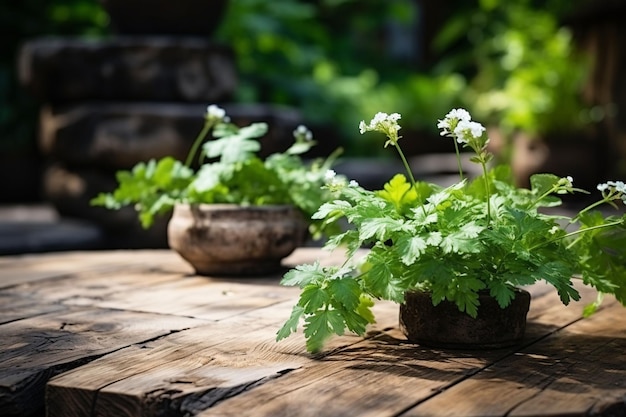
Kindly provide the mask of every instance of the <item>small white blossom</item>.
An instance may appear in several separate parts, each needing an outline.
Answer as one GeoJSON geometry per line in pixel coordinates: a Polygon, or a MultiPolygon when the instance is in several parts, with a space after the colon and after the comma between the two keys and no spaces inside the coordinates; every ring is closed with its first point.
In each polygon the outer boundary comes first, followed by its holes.
{"type": "Polygon", "coordinates": [[[299,125],[293,132],[293,136],[297,139],[295,140],[304,141],[311,141],[313,136],[311,131],[305,126],[303,125],[299,125]]]}
{"type": "Polygon", "coordinates": [[[328,183],[332,182],[336,177],[336,173],[334,170],[330,169],[326,171],[324,179],[328,183]]]}
{"type": "Polygon", "coordinates": [[[442,129],[440,135],[445,136],[451,134],[455,129],[457,125],[461,122],[471,122],[471,116],[469,112],[464,109],[460,108],[458,109],[453,109],[445,116],[443,120],[438,120],[437,128],[442,129]]]}
{"type": "Polygon", "coordinates": [[[549,233],[553,235],[560,230],[560,227],[556,225],[552,227],[549,231],[549,233]]]}
{"type": "Polygon", "coordinates": [[[607,183],[600,183],[602,184],[598,184],[597,189],[602,192],[607,191],[609,187],[607,183]]]}
{"type": "Polygon", "coordinates": [[[350,187],[354,188],[359,187],[359,183],[355,180],[351,180],[349,183],[349,187],[350,187]]]}
{"type": "Polygon", "coordinates": [[[397,134],[401,127],[398,123],[402,116],[398,113],[386,114],[388,113],[378,112],[368,125],[363,120],[359,124],[359,129],[361,134],[370,131],[375,131],[383,133],[387,136],[389,140],[385,145],[386,147],[389,143],[396,144],[399,136],[397,134]]]}
{"type": "Polygon", "coordinates": [[[604,198],[615,199],[621,199],[626,205],[626,184],[622,181],[608,181],[605,183],[598,184],[597,188],[602,194],[604,198]]]}
{"type": "Polygon", "coordinates": [[[475,138],[480,138],[486,129],[479,123],[470,121],[463,120],[459,121],[454,130],[454,134],[458,143],[468,143],[475,138]]]}
{"type": "Polygon", "coordinates": [[[226,113],[224,109],[214,104],[212,104],[207,107],[206,117],[207,119],[222,120],[226,117],[226,113]]]}

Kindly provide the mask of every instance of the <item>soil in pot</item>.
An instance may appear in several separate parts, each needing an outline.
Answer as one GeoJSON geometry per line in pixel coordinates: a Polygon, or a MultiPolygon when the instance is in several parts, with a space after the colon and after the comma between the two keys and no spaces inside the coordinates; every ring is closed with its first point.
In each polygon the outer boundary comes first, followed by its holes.
{"type": "Polygon", "coordinates": [[[479,292],[479,304],[477,317],[473,318],[466,313],[460,311],[454,303],[444,300],[435,307],[432,302],[431,293],[415,291],[405,293],[405,303],[400,305],[400,328],[410,342],[432,347],[463,349],[481,349],[502,348],[518,344],[523,338],[526,326],[526,318],[530,303],[530,294],[525,290],[517,289],[515,297],[507,308],[502,309],[494,298],[486,292],[479,292]]]}
{"type": "Polygon", "coordinates": [[[173,214],[168,226],[168,241],[170,248],[176,251],[193,266],[198,274],[216,276],[237,276],[266,275],[282,270],[281,261],[304,243],[308,234],[308,225],[300,211],[294,207],[289,205],[241,207],[236,205],[214,204],[191,205],[180,204],[175,206],[173,214]]]}

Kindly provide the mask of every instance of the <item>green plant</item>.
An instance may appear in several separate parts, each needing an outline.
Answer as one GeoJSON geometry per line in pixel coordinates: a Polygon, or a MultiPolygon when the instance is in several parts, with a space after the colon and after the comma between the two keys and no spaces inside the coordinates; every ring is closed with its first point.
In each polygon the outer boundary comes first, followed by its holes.
{"type": "MultiPolygon", "coordinates": [[[[267,133],[267,123],[254,123],[244,127],[239,127],[229,122],[224,110],[215,105],[210,105],[207,110],[204,126],[192,146],[185,163],[169,156],[156,160],[138,163],[130,171],[124,170],[117,173],[118,187],[111,193],[102,193],[92,200],[92,204],[118,210],[124,206],[133,205],[138,212],[142,225],[147,228],[152,225],[155,215],[169,212],[176,203],[227,203],[245,205],[294,204],[308,217],[331,196],[329,191],[322,188],[326,172],[334,161],[339,151],[324,160],[318,160],[308,163],[299,157],[315,145],[310,130],[300,125],[294,132],[294,143],[283,153],[272,154],[263,160],[256,154],[262,147],[257,139],[267,133]],[[197,170],[192,167],[196,158],[200,165],[197,170]],[[210,131],[215,139],[205,140],[210,131]]],[[[321,231],[321,227],[313,227],[312,232],[317,236],[321,231]]],[[[321,226],[321,222],[313,222],[312,226],[321,226]]]]}
{"type": "MultiPolygon", "coordinates": [[[[398,173],[379,191],[370,191],[330,175],[326,187],[335,194],[335,199],[322,205],[312,217],[329,224],[343,218],[354,227],[331,236],[324,247],[331,250],[341,246],[347,246],[347,262],[340,266],[322,266],[318,263],[297,266],[284,276],[282,285],[299,286],[302,290],[291,316],[277,334],[277,341],[296,331],[303,316],[307,350],[318,351],[332,334],[343,334],[346,329],[360,335],[374,319],[370,309],[376,298],[402,303],[406,291],[415,289],[429,291],[434,305],[446,300],[454,302],[461,311],[475,318],[479,308],[478,291],[488,291],[504,309],[515,295],[514,288],[544,280],[555,287],[563,304],[580,299],[571,277],[577,276],[602,294],[611,293],[626,305],[626,215],[605,217],[594,208],[606,203],[615,206],[617,199],[626,203],[626,185],[619,181],[599,185],[602,198],[571,217],[546,212],[545,208],[559,206],[559,195],[584,191],[574,187],[570,177],[561,178],[550,174],[538,174],[532,177],[530,190],[513,186],[508,165],[490,167],[492,156],[487,150],[488,138],[482,125],[472,121],[468,111],[456,108],[437,124],[443,135],[453,138],[459,163],[459,182],[445,188],[435,184],[415,181],[399,144],[400,114],[378,113],[368,125],[361,121],[360,132],[377,131],[387,135],[385,146],[395,146],[406,168],[406,176],[398,173]],[[482,166],[482,175],[470,180],[463,172],[460,160],[460,145],[473,151],[472,161],[482,166]],[[371,247],[359,262],[360,247],[371,247]]],[[[601,301],[601,295],[597,302],[587,307],[584,314],[591,314],[601,301]]]]}

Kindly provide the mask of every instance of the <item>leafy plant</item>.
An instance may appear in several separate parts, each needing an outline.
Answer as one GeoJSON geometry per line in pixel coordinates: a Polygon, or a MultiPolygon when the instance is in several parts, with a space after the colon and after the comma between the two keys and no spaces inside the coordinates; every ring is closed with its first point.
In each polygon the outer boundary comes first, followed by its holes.
{"type": "MultiPolygon", "coordinates": [[[[379,191],[370,191],[330,175],[325,188],[335,193],[335,199],[322,205],[312,218],[331,224],[342,218],[354,227],[330,237],[325,246],[329,251],[345,245],[348,260],[343,266],[299,265],[284,276],[281,284],[300,287],[302,291],[291,316],[277,334],[277,341],[295,332],[303,317],[307,350],[317,352],[332,334],[343,334],[346,330],[362,335],[374,318],[370,309],[376,298],[402,303],[407,290],[429,291],[434,305],[446,300],[454,302],[461,311],[476,318],[479,307],[478,291],[488,291],[504,309],[515,296],[514,288],[544,281],[554,286],[564,304],[580,298],[571,280],[574,275],[603,294],[610,293],[626,306],[626,215],[605,217],[594,209],[602,204],[626,203],[626,185],[621,182],[610,182],[597,186],[603,198],[571,217],[548,213],[545,209],[560,205],[559,195],[584,191],[574,187],[572,178],[543,174],[533,175],[530,190],[513,186],[509,166],[488,167],[493,157],[487,150],[488,138],[482,125],[472,120],[467,110],[455,109],[437,124],[443,135],[453,138],[459,163],[460,181],[446,188],[434,184],[415,181],[399,144],[400,114],[378,113],[368,125],[361,121],[360,130],[382,132],[388,137],[385,146],[395,146],[406,168],[406,175],[397,174],[379,191]],[[461,167],[459,144],[473,152],[471,160],[482,167],[483,174],[471,180],[465,176],[461,167]],[[372,248],[359,261],[359,249],[365,246],[372,248]]],[[[586,314],[591,314],[600,301],[586,308],[586,314]]]]}
{"type": "MultiPolygon", "coordinates": [[[[111,193],[102,193],[92,200],[92,204],[118,210],[124,206],[133,205],[138,212],[142,225],[147,228],[152,225],[155,215],[169,212],[176,203],[227,203],[245,205],[293,204],[309,217],[325,202],[330,198],[330,192],[322,187],[326,173],[336,158],[340,150],[325,160],[305,161],[300,157],[315,145],[310,130],[300,125],[294,132],[294,143],[283,153],[275,153],[263,160],[256,154],[262,148],[259,139],[268,131],[267,123],[254,123],[244,127],[239,127],[229,122],[224,110],[212,104],[207,110],[204,127],[194,142],[185,163],[169,156],[156,160],[138,163],[130,171],[124,170],[117,173],[118,187],[111,193]],[[213,140],[206,140],[208,133],[212,132],[213,140]],[[197,157],[199,169],[192,168],[197,157]]],[[[314,221],[312,231],[317,236],[321,231],[322,221],[314,221]]]]}

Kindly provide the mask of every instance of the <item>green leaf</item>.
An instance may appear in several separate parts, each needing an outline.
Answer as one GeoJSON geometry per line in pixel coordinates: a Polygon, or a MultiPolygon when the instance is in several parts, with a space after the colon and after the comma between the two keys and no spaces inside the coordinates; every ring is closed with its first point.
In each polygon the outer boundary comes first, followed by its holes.
{"type": "Polygon", "coordinates": [[[358,308],[357,306],[356,312],[359,316],[364,318],[368,323],[375,323],[375,318],[371,310],[374,305],[374,301],[368,296],[362,293],[359,299],[360,301],[358,308]]]}
{"type": "Polygon", "coordinates": [[[496,299],[498,303],[501,308],[506,308],[510,304],[511,300],[515,297],[515,293],[506,283],[499,281],[493,281],[489,282],[490,295],[496,299]]]}
{"type": "Polygon", "coordinates": [[[473,222],[469,222],[461,227],[458,231],[454,231],[447,235],[444,235],[440,245],[444,253],[476,253],[480,251],[481,244],[479,239],[477,239],[480,233],[485,228],[473,222]]]}
{"type": "Polygon", "coordinates": [[[364,220],[360,228],[359,239],[363,241],[375,237],[380,241],[388,240],[393,232],[403,229],[404,225],[404,221],[399,219],[395,219],[387,217],[380,217],[376,218],[372,218],[364,220]]]}
{"type": "Polygon", "coordinates": [[[296,155],[303,154],[309,151],[315,144],[315,142],[309,141],[305,142],[296,142],[289,147],[285,152],[286,154],[291,155],[296,155]]]}
{"type": "Polygon", "coordinates": [[[315,262],[314,264],[302,264],[287,272],[281,280],[280,284],[286,286],[298,286],[302,288],[308,284],[322,282],[325,276],[324,271],[320,266],[319,262],[315,262]]]}
{"type": "Polygon", "coordinates": [[[329,281],[327,291],[331,294],[333,299],[338,301],[346,310],[354,310],[359,306],[361,290],[357,282],[353,278],[347,277],[331,280],[329,281]]]}
{"type": "Polygon", "coordinates": [[[192,183],[191,187],[201,193],[211,190],[221,184],[223,174],[224,175],[232,174],[233,167],[219,163],[215,163],[211,164],[204,164],[199,170],[195,179],[192,183]]]}
{"type": "Polygon", "coordinates": [[[323,311],[318,311],[314,314],[305,318],[304,334],[306,338],[306,347],[309,352],[315,353],[321,350],[326,340],[332,336],[333,332],[330,326],[338,326],[338,321],[336,317],[330,317],[332,316],[336,316],[337,312],[323,311]]]}
{"type": "Polygon", "coordinates": [[[364,275],[363,278],[367,286],[369,292],[376,297],[401,303],[404,298],[404,290],[401,280],[395,276],[394,270],[389,259],[382,253],[380,247],[374,247],[370,252],[367,259],[371,267],[364,275]]]}
{"type": "Polygon", "coordinates": [[[403,264],[408,266],[411,265],[424,253],[428,246],[427,241],[421,236],[418,235],[414,236],[403,236],[394,243],[402,255],[401,260],[403,264]]]}
{"type": "Polygon", "coordinates": [[[396,174],[391,180],[384,185],[384,190],[375,192],[378,196],[390,202],[395,206],[396,210],[400,213],[404,212],[408,208],[414,206],[417,200],[418,196],[416,192],[403,174],[396,174]]]}
{"type": "Polygon", "coordinates": [[[460,311],[465,312],[473,318],[477,318],[479,302],[478,299],[478,294],[474,292],[471,291],[467,292],[457,292],[454,300],[456,304],[460,311]]]}
{"type": "Polygon", "coordinates": [[[325,289],[322,288],[315,284],[308,284],[303,287],[298,304],[304,308],[305,313],[309,314],[313,314],[317,310],[323,307],[329,303],[330,298],[325,289]]]}
{"type": "Polygon", "coordinates": [[[347,210],[353,207],[349,202],[341,200],[333,200],[335,201],[325,203],[321,205],[319,209],[313,214],[312,219],[323,219],[332,216],[345,213],[346,209],[347,210]]]}
{"type": "Polygon", "coordinates": [[[289,318],[277,333],[276,341],[279,341],[287,337],[292,333],[296,333],[298,325],[301,318],[304,313],[304,308],[299,305],[295,305],[289,318]]]}

